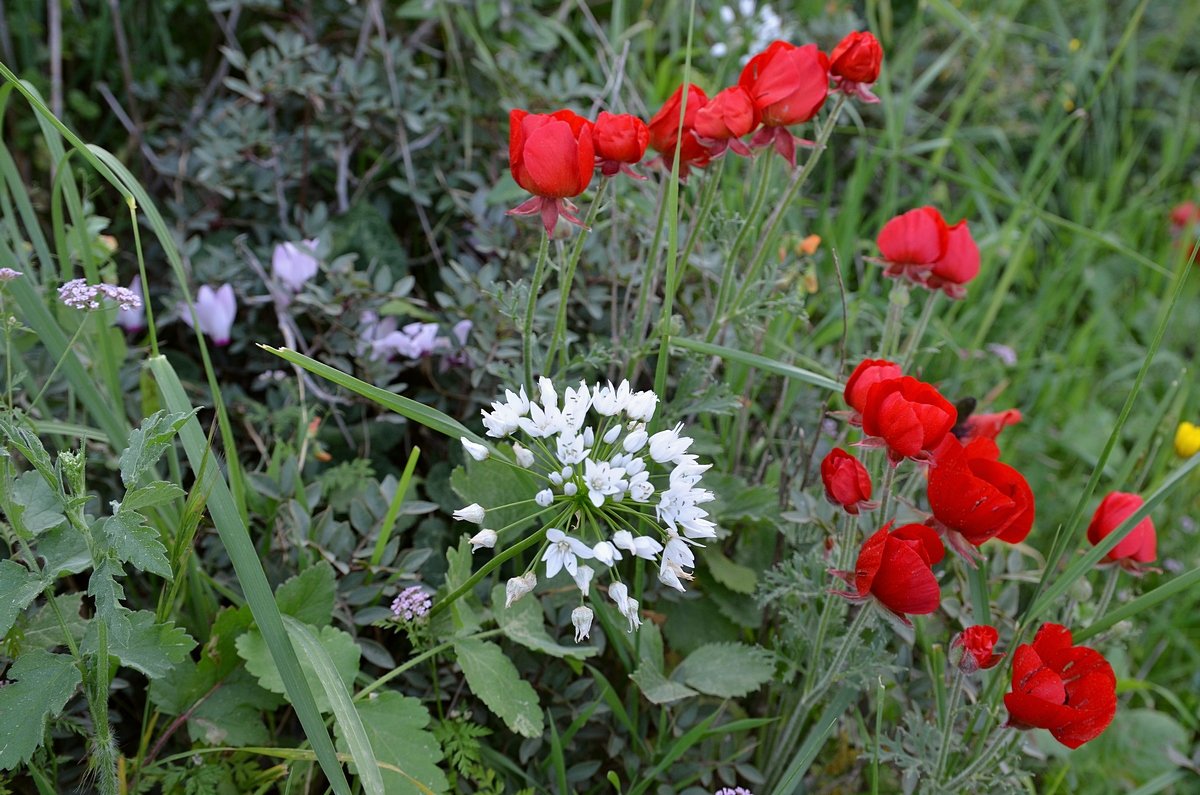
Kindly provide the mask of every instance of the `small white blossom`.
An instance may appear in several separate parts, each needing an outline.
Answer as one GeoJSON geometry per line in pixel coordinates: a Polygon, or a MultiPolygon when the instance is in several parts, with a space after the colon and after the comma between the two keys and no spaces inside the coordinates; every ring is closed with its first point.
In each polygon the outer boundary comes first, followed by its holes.
{"type": "Polygon", "coordinates": [[[533,590],[537,583],[537,578],[535,572],[531,571],[521,576],[512,578],[507,581],[506,586],[506,600],[505,607],[511,607],[512,604],[533,590]]]}
{"type": "Polygon", "coordinates": [[[673,429],[661,431],[650,437],[649,442],[651,458],[656,462],[665,463],[673,461],[686,452],[687,448],[692,444],[693,440],[688,437],[680,435],[682,424],[677,424],[673,429]]]}
{"type": "Polygon", "coordinates": [[[615,442],[619,435],[621,430],[621,426],[617,425],[611,428],[603,435],[602,440],[605,444],[611,444],[615,442]]]}
{"type": "Polygon", "coordinates": [[[658,577],[660,582],[681,592],[686,591],[681,581],[686,580],[691,581],[692,575],[686,572],[679,564],[672,561],[664,561],[660,567],[658,577]]]}
{"type": "Polygon", "coordinates": [[[498,536],[495,530],[485,528],[469,539],[473,553],[482,548],[494,548],[498,540],[498,536]]]}
{"type": "Polygon", "coordinates": [[[638,453],[646,444],[648,440],[648,436],[643,426],[639,424],[636,428],[627,435],[622,445],[625,452],[632,455],[638,453]]]}
{"type": "Polygon", "coordinates": [[[535,458],[533,453],[518,443],[513,443],[513,451],[518,464],[525,468],[531,468],[535,462],[535,458]]]}
{"type": "Polygon", "coordinates": [[[643,422],[649,422],[652,418],[658,402],[658,396],[652,391],[641,391],[632,395],[626,407],[626,414],[631,419],[643,422]]]}
{"type": "Polygon", "coordinates": [[[624,469],[619,467],[613,467],[606,462],[594,462],[589,458],[585,463],[585,473],[584,478],[588,491],[588,496],[594,506],[599,507],[603,504],[605,496],[616,495],[628,484],[621,479],[624,474],[624,469]]]}
{"type": "Polygon", "coordinates": [[[587,457],[591,450],[585,447],[585,441],[582,436],[576,435],[567,436],[565,433],[557,437],[556,446],[557,456],[563,464],[577,464],[581,462],[587,457]]]}
{"type": "Polygon", "coordinates": [[[631,632],[642,623],[638,612],[639,604],[637,600],[629,597],[627,586],[623,583],[617,582],[609,585],[608,592],[610,597],[616,605],[618,610],[629,621],[629,631],[631,632]]]}
{"type": "Polygon", "coordinates": [[[631,390],[628,380],[623,380],[618,387],[614,388],[610,380],[604,388],[597,383],[593,391],[592,404],[597,413],[603,416],[613,416],[625,409],[631,397],[631,390]]]}
{"type": "Polygon", "coordinates": [[[663,548],[662,544],[648,536],[642,536],[634,537],[629,530],[621,530],[614,533],[613,538],[613,543],[617,548],[626,550],[638,557],[650,560],[654,559],[663,548]]]}
{"type": "Polygon", "coordinates": [[[482,461],[488,458],[489,454],[489,450],[486,446],[471,441],[464,437],[459,437],[465,452],[472,458],[477,461],[482,461]]]}
{"type": "Polygon", "coordinates": [[[558,406],[558,396],[552,381],[548,378],[543,376],[539,378],[539,394],[540,400],[544,408],[553,408],[557,410],[558,406]]]}
{"type": "Polygon", "coordinates": [[[552,504],[554,497],[553,492],[548,488],[540,491],[534,496],[535,503],[539,506],[544,508],[548,507],[552,504]]]}
{"type": "Polygon", "coordinates": [[[563,484],[563,494],[569,497],[574,496],[578,493],[578,485],[572,481],[563,484]]]}
{"type": "Polygon", "coordinates": [[[520,426],[521,417],[510,405],[494,402],[492,411],[482,410],[483,424],[487,431],[487,435],[496,438],[504,438],[516,431],[520,426]]]}
{"type": "Polygon", "coordinates": [[[549,528],[546,532],[546,538],[550,542],[541,559],[546,565],[546,573],[547,579],[553,578],[558,572],[565,569],[572,577],[576,574],[579,566],[577,558],[592,559],[594,555],[590,547],[578,539],[567,535],[562,530],[555,528],[549,528]]]}
{"type": "Polygon", "coordinates": [[[615,561],[622,559],[622,555],[610,541],[602,541],[593,546],[593,551],[595,559],[607,566],[611,567],[615,561]]]}
{"type": "Polygon", "coordinates": [[[581,564],[573,577],[577,586],[585,596],[589,593],[590,584],[595,572],[590,566],[581,564]]]}
{"type": "Polygon", "coordinates": [[[630,496],[635,502],[644,503],[648,502],[653,495],[654,491],[653,485],[649,481],[649,476],[646,471],[642,471],[632,476],[629,480],[629,492],[630,496]]]}
{"type": "Polygon", "coordinates": [[[575,642],[578,643],[587,638],[588,638],[593,619],[593,611],[585,605],[580,605],[573,610],[571,614],[572,623],[575,629],[575,642]]]}
{"type": "Polygon", "coordinates": [[[540,406],[531,402],[529,416],[519,418],[519,428],[531,437],[536,438],[542,438],[552,436],[563,431],[566,427],[565,421],[561,412],[556,406],[540,406]]]}
{"type": "Polygon", "coordinates": [[[484,508],[477,503],[473,503],[458,510],[453,513],[453,518],[460,521],[466,521],[478,524],[482,524],[485,514],[484,508]]]}

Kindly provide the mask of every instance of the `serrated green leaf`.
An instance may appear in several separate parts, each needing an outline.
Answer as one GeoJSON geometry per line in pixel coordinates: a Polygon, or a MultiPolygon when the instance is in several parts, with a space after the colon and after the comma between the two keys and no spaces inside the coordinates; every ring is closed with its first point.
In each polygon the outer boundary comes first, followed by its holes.
{"type": "Polygon", "coordinates": [[[707,546],[701,554],[714,579],[734,592],[744,594],[753,594],[757,586],[757,576],[754,570],[750,568],[737,563],[729,558],[715,546],[707,546]]]}
{"type": "Polygon", "coordinates": [[[67,644],[64,623],[66,631],[76,643],[81,642],[84,636],[87,623],[81,614],[83,596],[82,592],[55,596],[54,600],[64,620],[61,625],[55,612],[49,604],[42,605],[28,615],[22,626],[20,640],[20,646],[22,653],[38,649],[49,651],[67,644]]]}
{"type": "Polygon", "coordinates": [[[540,487],[530,474],[523,470],[489,458],[479,462],[468,458],[464,465],[454,468],[450,480],[451,486],[465,504],[477,503],[487,509],[485,526],[495,529],[507,527],[506,535],[516,536],[534,522],[532,515],[539,509],[533,504],[495,510],[492,506],[508,505],[521,499],[532,500],[540,487]]]}
{"type": "Polygon", "coordinates": [[[472,638],[463,638],[454,642],[455,653],[469,687],[511,730],[525,737],[540,737],[543,730],[543,715],[536,693],[530,684],[521,678],[515,666],[497,644],[472,638]]]}
{"type": "Polygon", "coordinates": [[[281,584],[276,591],[276,601],[282,614],[290,615],[302,622],[317,627],[327,626],[331,623],[335,597],[335,575],[331,566],[323,560],[281,584]]]}
{"type": "Polygon", "coordinates": [[[92,573],[89,579],[88,594],[93,597],[96,609],[96,618],[106,622],[109,629],[111,643],[119,644],[128,643],[130,637],[131,627],[128,615],[129,611],[120,604],[125,595],[123,589],[116,579],[124,574],[120,564],[106,557],[92,573]]]}
{"type": "Polygon", "coordinates": [[[510,607],[504,607],[505,599],[505,586],[496,584],[491,594],[494,615],[502,632],[510,639],[532,650],[541,652],[557,657],[570,657],[582,659],[598,654],[599,649],[592,645],[581,645],[565,646],[554,641],[545,628],[543,612],[539,602],[535,599],[530,598],[519,600],[510,607]]]}
{"type": "Polygon", "coordinates": [[[26,762],[43,741],[47,718],[59,715],[81,681],[81,675],[71,656],[55,654],[41,650],[34,650],[19,657],[6,673],[10,683],[0,689],[0,759],[0,770],[10,770],[26,762]]]}
{"type": "Polygon", "coordinates": [[[139,427],[130,432],[128,445],[119,458],[119,463],[122,482],[127,488],[135,486],[142,477],[151,470],[166,450],[180,428],[195,414],[195,409],[190,413],[169,413],[163,409],[144,419],[139,427]]]}
{"type": "Polygon", "coordinates": [[[11,507],[20,510],[19,526],[35,536],[62,525],[65,521],[61,499],[54,492],[39,473],[27,471],[17,478],[11,491],[11,507]]]}
{"type": "Polygon", "coordinates": [[[22,425],[12,422],[8,416],[0,416],[0,433],[7,438],[10,444],[18,450],[43,478],[47,484],[54,484],[61,482],[52,460],[36,434],[22,425]]]}
{"type": "MultiPolygon", "coordinates": [[[[433,734],[426,729],[430,721],[428,710],[415,698],[406,697],[395,691],[385,691],[371,696],[355,704],[380,767],[385,793],[389,795],[425,795],[449,791],[449,784],[438,763],[442,758],[442,750],[433,734]]],[[[340,750],[346,752],[346,744],[339,731],[338,745],[340,750]]]]}
{"type": "Polygon", "coordinates": [[[696,691],[679,682],[668,679],[657,669],[649,663],[643,663],[630,677],[638,686],[645,697],[654,704],[665,704],[699,694],[696,691]]]}
{"type": "Polygon", "coordinates": [[[11,559],[0,560],[0,638],[4,637],[12,627],[17,617],[44,589],[46,584],[42,578],[24,566],[11,559]]]}
{"type": "MultiPolygon", "coordinates": [[[[245,661],[247,670],[256,677],[261,686],[274,693],[286,694],[278,670],[261,634],[255,629],[246,632],[237,638],[236,646],[239,656],[245,661]]],[[[331,626],[327,626],[320,629],[312,628],[321,645],[330,656],[341,680],[347,688],[351,686],[359,667],[360,651],[352,636],[331,626]]],[[[298,653],[301,669],[311,688],[319,710],[327,715],[331,710],[331,705],[320,677],[316,673],[310,659],[298,653]]]]}
{"type": "MultiPolygon", "coordinates": [[[[128,614],[126,619],[130,630],[127,638],[118,639],[114,634],[110,637],[109,652],[124,665],[135,669],[152,679],[166,676],[176,664],[185,659],[197,643],[187,632],[170,621],[156,624],[153,612],[142,610],[128,614]]],[[[87,653],[96,653],[96,631],[94,622],[88,626],[82,648],[87,653]]]]}
{"type": "Polygon", "coordinates": [[[170,502],[185,497],[185,491],[175,484],[165,481],[155,481],[128,491],[120,505],[125,509],[140,511],[170,502]]]}
{"type": "Polygon", "coordinates": [[[103,532],[113,553],[123,562],[129,562],[137,569],[158,575],[166,579],[172,579],[172,572],[166,556],[166,548],[159,539],[157,532],[145,524],[145,517],[136,511],[121,505],[113,516],[100,520],[103,524],[103,532]]]}
{"type": "Polygon", "coordinates": [[[690,654],[673,672],[672,679],[684,682],[701,693],[726,698],[740,697],[754,691],[774,676],[775,662],[773,655],[764,649],[739,643],[713,643],[702,646],[690,654]]]}
{"type": "Polygon", "coordinates": [[[37,545],[37,553],[42,559],[43,572],[47,577],[52,578],[83,572],[91,566],[92,560],[86,537],[74,527],[66,523],[40,536],[37,545]]]}

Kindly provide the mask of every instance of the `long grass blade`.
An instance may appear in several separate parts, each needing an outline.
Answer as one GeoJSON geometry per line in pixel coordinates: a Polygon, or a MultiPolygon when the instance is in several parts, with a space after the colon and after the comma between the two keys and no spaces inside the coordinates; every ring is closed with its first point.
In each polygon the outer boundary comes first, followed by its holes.
{"type": "Polygon", "coordinates": [[[832,378],[822,374],[784,363],[759,355],[745,352],[737,349],[683,337],[671,337],[671,344],[684,349],[753,367],[781,376],[835,392],[841,392],[845,386],[832,378]]]}

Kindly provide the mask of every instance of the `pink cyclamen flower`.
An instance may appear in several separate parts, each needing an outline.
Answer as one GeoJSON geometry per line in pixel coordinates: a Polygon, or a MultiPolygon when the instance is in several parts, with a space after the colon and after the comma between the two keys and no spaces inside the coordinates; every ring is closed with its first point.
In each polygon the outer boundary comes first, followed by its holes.
{"type": "MultiPolygon", "coordinates": [[[[121,305],[118,309],[116,320],[116,324],[128,333],[138,333],[146,328],[146,314],[145,309],[140,300],[136,307],[128,307],[121,305]]],[[[140,276],[135,276],[127,289],[136,296],[142,294],[140,276]]]]}
{"type": "Polygon", "coordinates": [[[288,242],[277,244],[274,249],[272,259],[272,274],[293,292],[297,292],[318,273],[318,260],[315,253],[319,239],[309,239],[298,243],[288,242]]]}
{"type": "Polygon", "coordinates": [[[394,615],[407,621],[412,621],[426,616],[432,607],[431,596],[420,586],[410,586],[402,591],[392,602],[391,610],[394,615]]]}
{"type": "MultiPolygon", "coordinates": [[[[217,346],[224,346],[230,343],[232,325],[236,316],[237,302],[231,285],[225,283],[215,291],[207,285],[200,286],[194,305],[194,312],[201,332],[208,335],[217,346]]],[[[194,327],[191,313],[186,305],[181,305],[180,312],[183,322],[190,327],[194,327]]]]}

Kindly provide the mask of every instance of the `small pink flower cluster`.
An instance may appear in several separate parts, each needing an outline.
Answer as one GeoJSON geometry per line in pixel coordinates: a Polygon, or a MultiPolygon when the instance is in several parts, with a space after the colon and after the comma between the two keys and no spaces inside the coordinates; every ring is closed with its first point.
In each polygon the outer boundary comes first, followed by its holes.
{"type": "Polygon", "coordinates": [[[411,586],[401,591],[392,603],[391,610],[394,615],[407,621],[411,621],[426,616],[432,607],[432,601],[430,595],[420,586],[411,586]]]}
{"type": "Polygon", "coordinates": [[[106,298],[117,303],[122,310],[134,310],[142,307],[141,297],[128,288],[103,283],[90,286],[84,278],[70,280],[59,288],[59,297],[63,304],[71,308],[82,310],[95,310],[101,307],[100,299],[106,298]]]}
{"type": "Polygon", "coordinates": [[[4,282],[13,280],[23,275],[21,272],[8,267],[2,267],[0,270],[0,282],[4,282]]]}

